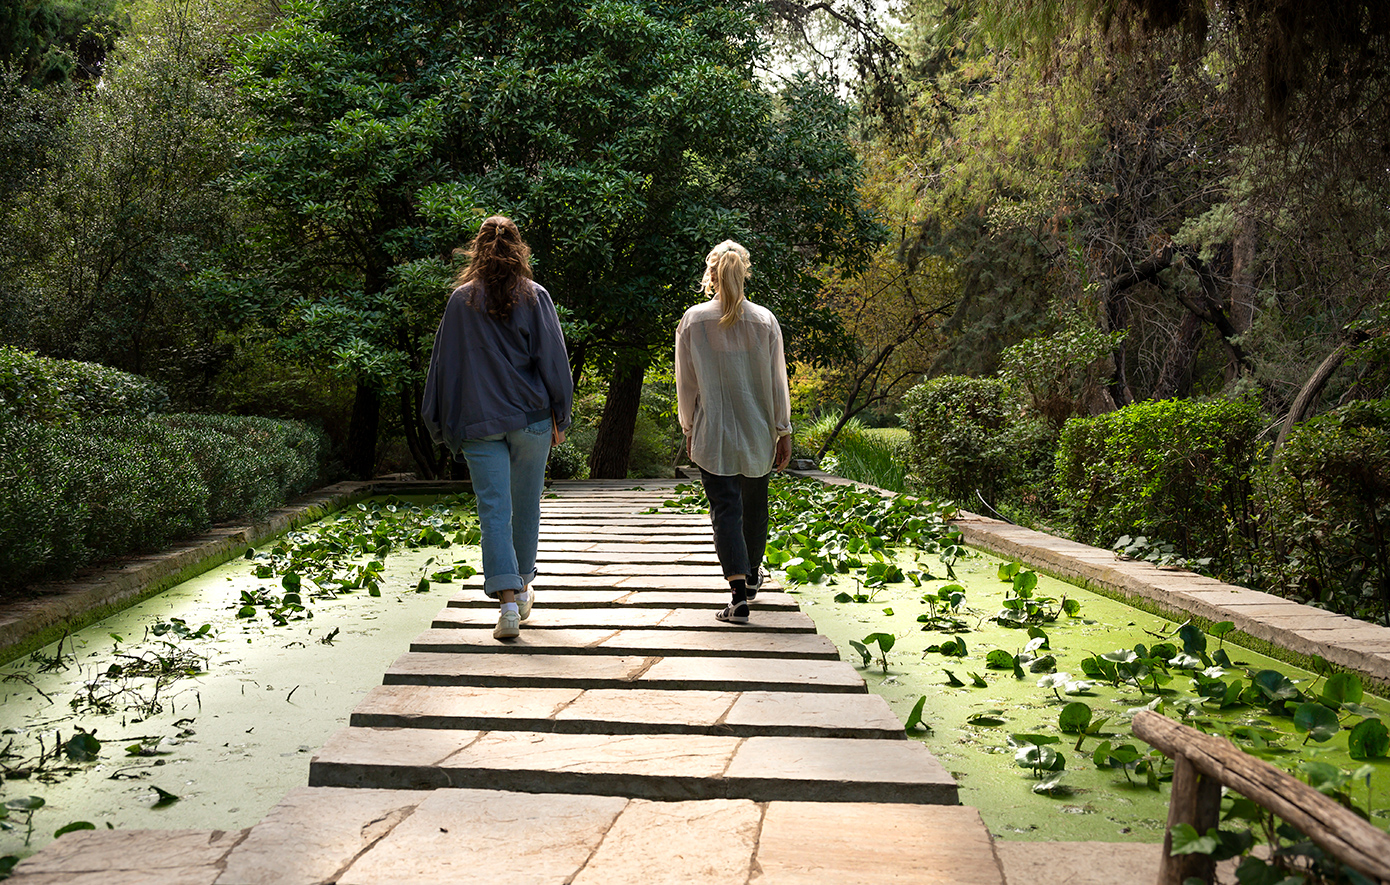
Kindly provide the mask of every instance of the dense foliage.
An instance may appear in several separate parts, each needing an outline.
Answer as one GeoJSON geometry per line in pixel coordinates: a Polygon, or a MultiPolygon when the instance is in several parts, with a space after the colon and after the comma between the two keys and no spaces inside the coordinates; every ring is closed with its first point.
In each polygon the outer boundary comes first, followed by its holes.
{"type": "Polygon", "coordinates": [[[1042,421],[1023,415],[1010,386],[1001,379],[944,376],[915,387],[904,396],[902,416],[909,433],[908,458],[909,480],[929,494],[970,506],[980,503],[993,507],[1002,496],[1013,495],[1023,488],[1043,488],[1038,479],[1050,460],[1051,431],[1042,421]]]}
{"type": "Polygon", "coordinates": [[[259,516],[320,481],[327,452],[323,434],[302,424],[261,418],[163,413],[168,395],[151,381],[94,364],[38,358],[12,348],[0,348],[0,569],[0,597],[38,582],[63,578],[96,559],[152,549],[206,529],[212,522],[259,516]]]}
{"type": "Polygon", "coordinates": [[[1180,555],[1191,558],[1213,558],[1229,567],[1228,526],[1248,524],[1251,473],[1260,450],[1256,440],[1262,424],[1258,407],[1252,402],[1163,400],[1136,404],[1090,419],[1073,419],[1063,429],[1058,448],[1055,479],[1060,505],[1079,539],[1108,547],[1126,533],[1164,539],[1178,545],[1180,555]]]}

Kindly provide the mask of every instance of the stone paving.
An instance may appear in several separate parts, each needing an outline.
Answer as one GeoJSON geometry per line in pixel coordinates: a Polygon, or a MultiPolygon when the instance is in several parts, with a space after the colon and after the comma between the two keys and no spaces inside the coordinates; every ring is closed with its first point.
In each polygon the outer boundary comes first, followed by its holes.
{"type": "Polygon", "coordinates": [[[255,827],[238,831],[87,831],[68,834],[16,868],[16,885],[159,883],[242,885],[269,883],[747,883],[873,881],[1003,885],[1005,877],[989,834],[975,809],[959,806],[955,782],[922,744],[906,739],[900,722],[798,609],[794,598],[770,585],[759,595],[748,627],[719,624],[712,615],[727,600],[704,515],[645,513],[669,495],[668,483],[565,483],[544,501],[541,566],[536,606],[518,641],[492,640],[497,605],[484,599],[477,581],[465,587],[387,671],[382,682],[312,759],[309,785],[293,791],[255,827]]]}

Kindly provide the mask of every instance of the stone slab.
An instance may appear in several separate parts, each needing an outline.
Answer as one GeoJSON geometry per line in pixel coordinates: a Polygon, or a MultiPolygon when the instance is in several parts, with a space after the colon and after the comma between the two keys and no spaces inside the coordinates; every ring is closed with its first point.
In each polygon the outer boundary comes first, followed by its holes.
{"type": "Polygon", "coordinates": [[[44,850],[21,862],[8,881],[17,885],[212,885],[221,871],[220,862],[247,836],[248,830],[86,830],[68,833],[49,844],[44,850]]]}
{"type": "MultiPolygon", "coordinates": [[[[554,608],[605,608],[615,606],[646,608],[685,608],[709,610],[720,610],[728,604],[727,588],[689,591],[655,590],[624,590],[612,587],[613,579],[595,579],[581,578],[575,580],[608,582],[609,590],[541,587],[537,605],[554,608]]],[[[798,611],[798,605],[794,597],[786,593],[769,592],[760,593],[752,608],[754,621],[766,611],[798,611]]],[[[480,587],[476,592],[466,591],[450,599],[447,605],[452,608],[490,609],[495,619],[498,603],[484,596],[480,587]]]]}
{"type": "Polygon", "coordinates": [[[491,688],[463,686],[384,685],[373,688],[351,714],[349,725],[362,727],[432,728],[462,730],[490,730],[510,728],[518,730],[544,731],[553,729],[556,716],[576,701],[585,692],[574,688],[491,688]]]}
{"type": "Polygon", "coordinates": [[[862,677],[850,666],[840,661],[723,657],[678,657],[666,658],[618,655],[453,654],[410,651],[396,660],[385,673],[384,685],[453,685],[482,687],[619,688],[634,687],[671,690],[857,692],[867,691],[862,677]]]}
{"type": "MultiPolygon", "coordinates": [[[[718,576],[718,563],[664,562],[616,563],[610,562],[582,562],[567,558],[564,562],[548,558],[540,567],[549,576],[667,576],[701,577],[718,576]]],[[[727,582],[723,588],[727,592],[727,582]]]]}
{"type": "Polygon", "coordinates": [[[764,658],[823,660],[839,660],[839,653],[832,641],[817,634],[764,633],[749,630],[697,631],[636,629],[528,629],[528,621],[517,638],[504,643],[493,638],[489,631],[430,628],[417,636],[410,646],[412,652],[504,654],[573,654],[586,649],[595,654],[764,658]]]}
{"type": "Polygon", "coordinates": [[[408,653],[398,658],[387,670],[382,683],[389,685],[453,685],[495,687],[532,687],[585,688],[618,687],[629,685],[656,661],[640,656],[532,655],[464,655],[429,653],[408,653]]]}
{"type": "Polygon", "coordinates": [[[769,659],[673,657],[656,661],[636,679],[644,687],[679,689],[693,688],[723,690],[823,692],[867,692],[864,680],[854,668],[844,662],[812,660],[788,661],[769,659]]]}
{"type": "Polygon", "coordinates": [[[770,800],[800,800],[822,802],[867,802],[958,805],[958,785],[923,744],[916,741],[879,741],[868,749],[862,741],[832,738],[758,737],[744,741],[724,775],[730,785],[731,794],[755,796],[770,800]]]}
{"type": "MultiPolygon", "coordinates": [[[[654,629],[730,631],[730,625],[714,620],[710,610],[639,608],[630,606],[598,608],[559,608],[548,604],[548,597],[539,597],[529,619],[522,624],[525,630],[549,629],[646,628],[654,629]]],[[[747,626],[752,632],[816,633],[815,621],[799,611],[783,610],[757,610],[756,617],[747,626]]],[[[445,608],[432,620],[431,627],[437,629],[484,629],[491,631],[497,619],[494,603],[490,608],[445,608]]]]}
{"type": "Polygon", "coordinates": [[[713,800],[671,803],[636,800],[630,802],[579,875],[573,881],[575,885],[647,885],[660,882],[664,885],[745,885],[749,881],[764,809],[748,800],[713,800]]]}
{"type": "Polygon", "coordinates": [[[693,546],[687,551],[654,551],[649,547],[641,547],[637,550],[625,552],[607,549],[610,545],[596,545],[589,546],[597,549],[579,550],[554,548],[538,550],[538,556],[549,562],[563,561],[571,563],[610,564],[619,562],[631,564],[696,564],[702,567],[701,574],[707,574],[709,569],[718,567],[718,560],[712,545],[702,548],[693,546]]]}
{"type": "Polygon", "coordinates": [[[829,738],[733,737],[683,734],[622,735],[348,728],[336,732],[310,762],[310,786],[393,789],[503,789],[516,792],[608,795],[668,801],[715,799],[786,800],[794,798],[820,801],[955,804],[956,784],[919,742],[885,740],[868,751],[862,741],[829,738]]]}
{"type": "MultiPolygon", "coordinates": [[[[757,859],[761,873],[757,885],[821,885],[846,882],[900,883],[918,885],[1005,885],[1005,879],[995,859],[989,834],[975,808],[919,805],[833,804],[773,801],[768,805],[760,836],[757,859]]],[[[1032,879],[1009,880],[1016,885],[1035,885],[1032,879]]]]}
{"type": "Polygon", "coordinates": [[[426,795],[416,791],[300,787],[290,792],[250,831],[249,836],[227,855],[224,870],[215,885],[314,885],[336,881],[339,874],[352,860],[376,845],[414,812],[426,795]]]}
{"type": "Polygon", "coordinates": [[[569,881],[587,862],[628,802],[623,798],[582,795],[537,797],[497,791],[441,790],[430,794],[387,838],[356,861],[337,879],[338,885],[438,885],[442,883],[561,883],[569,881]]]}
{"type": "Polygon", "coordinates": [[[542,557],[605,556],[611,559],[633,555],[643,555],[664,559],[669,556],[686,557],[712,557],[717,562],[712,542],[704,543],[688,543],[655,545],[627,542],[539,542],[538,552],[542,557]]]}
{"type": "Polygon", "coordinates": [[[882,697],[875,694],[835,693],[767,692],[741,692],[722,722],[734,734],[755,734],[769,736],[804,736],[906,740],[906,734],[902,724],[882,697]]]}

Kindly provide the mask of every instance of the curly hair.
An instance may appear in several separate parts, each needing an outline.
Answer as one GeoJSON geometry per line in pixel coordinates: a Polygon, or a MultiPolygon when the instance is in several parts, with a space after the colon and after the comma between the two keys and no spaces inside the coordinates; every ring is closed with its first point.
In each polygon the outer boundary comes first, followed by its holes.
{"type": "Polygon", "coordinates": [[[478,233],[464,252],[468,263],[455,280],[455,287],[476,284],[474,288],[482,291],[485,303],[481,304],[473,297],[469,302],[477,309],[485,309],[488,315],[501,322],[508,321],[519,299],[533,300],[536,296],[529,282],[533,279],[529,259],[532,252],[512,220],[503,216],[492,216],[484,220],[478,233]]]}
{"type": "Polygon", "coordinates": [[[740,319],[744,299],[744,285],[751,263],[747,249],[733,240],[726,240],[718,245],[706,256],[706,267],[700,288],[708,295],[717,295],[721,306],[720,325],[731,325],[740,319]]]}

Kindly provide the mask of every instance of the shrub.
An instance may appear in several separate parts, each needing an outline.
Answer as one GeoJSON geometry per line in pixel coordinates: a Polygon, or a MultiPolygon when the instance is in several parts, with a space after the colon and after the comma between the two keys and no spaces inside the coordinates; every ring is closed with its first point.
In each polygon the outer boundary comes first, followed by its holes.
{"type": "Polygon", "coordinates": [[[1062,430],[1056,461],[1056,486],[1063,512],[1080,540],[1108,547],[1123,535],[1141,535],[1173,543],[1181,556],[1194,559],[1211,556],[1228,573],[1234,568],[1231,529],[1243,530],[1248,524],[1248,505],[1262,415],[1252,401],[1217,401],[1167,400],[1137,403],[1098,417],[1069,420],[1062,430]]]}
{"type": "Polygon", "coordinates": [[[902,417],[910,436],[907,451],[908,482],[928,495],[952,500],[967,507],[979,496],[992,508],[1003,495],[1025,495],[1043,487],[1041,478],[1052,455],[1053,436],[1045,422],[1022,415],[1010,385],[1001,379],[946,376],[915,386],[904,395],[902,417]]]}
{"type": "Polygon", "coordinates": [[[1272,590],[1302,601],[1316,602],[1347,615],[1370,618],[1378,607],[1382,622],[1390,615],[1390,400],[1355,402],[1309,420],[1295,428],[1262,482],[1264,544],[1257,553],[1264,583],[1272,590]]]}
{"type": "MultiPolygon", "coordinates": [[[[823,415],[803,428],[794,428],[794,458],[815,458],[820,452],[830,434],[841,419],[841,412],[831,412],[823,415]]],[[[840,430],[827,453],[846,443],[851,444],[864,436],[865,428],[859,417],[851,417],[840,430]]]]}
{"type": "Polygon", "coordinates": [[[18,420],[53,421],[90,417],[120,415],[144,415],[164,410],[169,402],[163,387],[145,378],[92,363],[44,358],[9,346],[0,346],[0,423],[18,420]]]}
{"type": "Polygon", "coordinates": [[[68,577],[79,567],[102,558],[153,549],[206,528],[211,519],[258,515],[316,482],[327,442],[321,433],[299,424],[256,418],[184,415],[84,419],[62,423],[11,421],[0,426],[0,593],[7,594],[34,583],[68,577]]]}

